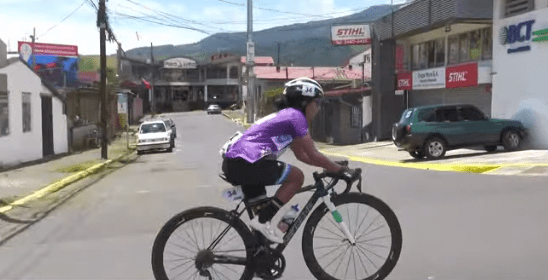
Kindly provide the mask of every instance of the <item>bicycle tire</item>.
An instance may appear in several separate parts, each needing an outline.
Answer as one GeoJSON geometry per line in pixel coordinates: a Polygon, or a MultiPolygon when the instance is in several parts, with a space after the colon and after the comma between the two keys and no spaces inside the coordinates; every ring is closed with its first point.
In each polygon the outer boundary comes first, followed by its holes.
{"type": "MultiPolygon", "coordinates": [[[[190,209],[176,215],[167,222],[160,230],[156,237],[153,245],[151,262],[154,275],[156,280],[173,280],[168,277],[164,263],[164,252],[166,244],[172,235],[180,227],[186,223],[192,222],[202,218],[207,219],[214,219],[225,223],[231,227],[242,240],[245,247],[245,252],[246,260],[251,260],[251,257],[254,244],[253,242],[254,238],[244,222],[236,216],[227,211],[213,207],[199,207],[190,209]]],[[[251,280],[254,274],[254,270],[252,265],[248,262],[244,267],[240,280],[251,280]]],[[[191,261],[191,267],[194,266],[194,271],[199,271],[191,261]]],[[[213,277],[213,279],[228,279],[219,276],[220,277],[213,277]]],[[[200,243],[197,239],[195,245],[200,243]]],[[[232,276],[231,279],[239,279],[232,276]]],[[[227,227],[219,226],[220,229],[227,227]]],[[[205,245],[209,242],[203,242],[205,245]]]]}
{"type": "MultiPolygon", "coordinates": [[[[357,193],[349,193],[335,196],[332,201],[349,227],[350,232],[354,231],[354,238],[358,241],[367,229],[361,235],[356,238],[358,232],[364,222],[362,221],[359,227],[350,226],[351,218],[345,219],[345,214],[350,218],[350,213],[344,213],[340,206],[347,204],[367,205],[377,211],[384,219],[388,225],[390,232],[390,238],[391,244],[386,259],[380,268],[369,276],[359,279],[368,280],[380,280],[385,278],[394,268],[400,256],[402,245],[402,235],[400,225],[396,216],[389,206],[379,199],[369,194],[357,193]]],[[[317,257],[321,257],[314,252],[315,234],[318,230],[318,225],[325,216],[334,226],[335,224],[331,215],[329,210],[325,204],[321,204],[311,215],[306,224],[303,231],[302,244],[302,250],[305,262],[310,271],[317,279],[328,280],[336,280],[346,278],[346,275],[341,278],[336,278],[327,272],[318,261],[317,257]]],[[[358,267],[355,262],[358,259],[353,255],[355,274],[354,279],[358,279],[357,273],[358,267]]],[[[350,247],[353,253],[355,247],[361,261],[359,251],[364,252],[356,247],[349,244],[346,245],[350,247]]],[[[337,250],[345,245],[342,242],[333,246],[337,250]]],[[[346,255],[347,248],[340,260],[342,262],[346,255]]],[[[356,217],[360,209],[358,205],[356,212],[356,217]]],[[[324,238],[318,234],[317,239],[324,238]]],[[[341,230],[340,236],[345,237],[341,230]]],[[[350,263],[345,271],[348,272],[350,263]]],[[[374,219],[370,226],[374,223],[377,218],[374,219]]],[[[322,246],[325,248],[331,247],[329,246],[322,246]]],[[[366,274],[368,270],[364,267],[366,274]]],[[[349,256],[349,263],[352,261],[349,256]]],[[[369,257],[366,258],[371,261],[369,257]]],[[[315,241],[319,244],[318,240],[315,241]]]]}

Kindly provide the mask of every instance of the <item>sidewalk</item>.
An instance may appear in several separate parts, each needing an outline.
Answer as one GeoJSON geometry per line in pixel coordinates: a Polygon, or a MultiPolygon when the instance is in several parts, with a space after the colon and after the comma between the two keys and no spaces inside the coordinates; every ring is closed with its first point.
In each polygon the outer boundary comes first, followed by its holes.
{"type": "MultiPolygon", "coordinates": [[[[107,161],[101,158],[101,148],[76,153],[46,162],[34,165],[6,171],[0,173],[0,207],[4,206],[16,200],[31,194],[39,189],[60,181],[65,178],[107,161]]],[[[108,148],[108,159],[116,159],[133,151],[127,149],[127,134],[124,132],[112,141],[108,148]]],[[[130,148],[135,145],[135,137],[130,130],[129,140],[130,148]]]]}

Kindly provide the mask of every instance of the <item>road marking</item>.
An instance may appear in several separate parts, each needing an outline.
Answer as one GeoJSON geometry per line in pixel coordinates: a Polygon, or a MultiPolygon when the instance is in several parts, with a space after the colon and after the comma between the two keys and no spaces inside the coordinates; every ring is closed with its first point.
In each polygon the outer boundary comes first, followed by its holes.
{"type": "Polygon", "coordinates": [[[148,193],[151,191],[147,190],[141,190],[137,192],[140,194],[148,193]]]}

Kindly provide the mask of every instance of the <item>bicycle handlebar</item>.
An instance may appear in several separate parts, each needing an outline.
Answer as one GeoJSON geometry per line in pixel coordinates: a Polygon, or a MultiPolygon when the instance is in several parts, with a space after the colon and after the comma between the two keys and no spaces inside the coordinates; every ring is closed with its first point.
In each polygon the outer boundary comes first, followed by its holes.
{"type": "MultiPolygon", "coordinates": [[[[347,183],[347,187],[343,193],[349,192],[352,185],[356,180],[359,180],[357,187],[360,192],[362,192],[361,187],[361,183],[362,179],[361,175],[362,171],[361,168],[356,168],[350,176],[346,174],[346,170],[334,172],[325,171],[321,173],[315,172],[314,171],[313,176],[316,182],[319,182],[326,177],[334,179],[326,188],[327,189],[333,188],[337,184],[339,180],[343,180],[347,183]]],[[[348,161],[336,161],[337,164],[347,167],[348,165],[348,161]]]]}

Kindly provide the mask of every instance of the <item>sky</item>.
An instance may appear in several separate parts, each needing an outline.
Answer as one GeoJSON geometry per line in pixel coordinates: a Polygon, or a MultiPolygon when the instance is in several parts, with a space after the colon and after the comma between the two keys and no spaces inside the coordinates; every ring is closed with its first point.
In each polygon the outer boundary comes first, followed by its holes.
{"type": "MultiPolygon", "coordinates": [[[[122,44],[122,49],[127,50],[139,47],[148,47],[152,44],[156,46],[170,44],[175,45],[195,43],[212,34],[226,32],[247,32],[247,0],[108,0],[106,4],[111,28],[118,42],[122,44]]],[[[17,41],[30,41],[35,27],[37,42],[42,43],[77,45],[79,55],[96,55],[100,53],[99,30],[96,25],[96,10],[93,5],[98,6],[98,0],[0,0],[0,39],[8,45],[8,51],[17,52],[17,41]]],[[[253,32],[274,27],[344,16],[358,12],[375,5],[406,2],[404,0],[253,0],[253,32]]],[[[106,54],[115,54],[117,47],[116,42],[106,42],[106,54]]]]}

